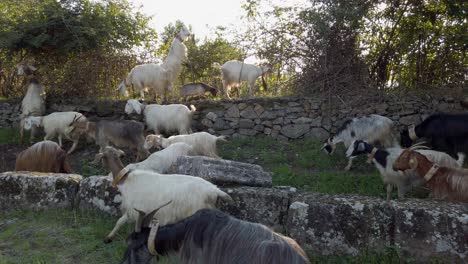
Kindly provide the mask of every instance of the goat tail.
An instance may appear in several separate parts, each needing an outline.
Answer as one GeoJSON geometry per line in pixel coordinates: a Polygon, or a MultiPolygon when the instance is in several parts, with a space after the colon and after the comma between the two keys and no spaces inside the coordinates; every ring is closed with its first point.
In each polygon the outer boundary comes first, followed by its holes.
{"type": "Polygon", "coordinates": [[[461,152],[460,152],[458,153],[457,154],[458,158],[457,160],[457,164],[461,167],[463,167],[464,162],[465,158],[465,154],[461,152]]]}
{"type": "Polygon", "coordinates": [[[196,111],[196,107],[194,105],[190,105],[191,112],[192,114],[196,111]]]}
{"type": "Polygon", "coordinates": [[[227,137],[223,135],[224,136],[218,136],[216,140],[220,140],[226,142],[227,142],[227,137]]]}
{"type": "Polygon", "coordinates": [[[225,202],[232,203],[233,201],[233,199],[229,196],[231,195],[229,195],[223,191],[219,190],[218,193],[218,198],[225,202]]]}

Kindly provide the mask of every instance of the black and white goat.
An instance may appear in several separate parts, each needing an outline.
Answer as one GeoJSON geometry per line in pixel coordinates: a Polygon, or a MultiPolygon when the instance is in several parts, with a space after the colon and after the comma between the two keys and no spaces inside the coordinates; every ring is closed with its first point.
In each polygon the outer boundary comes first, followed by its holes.
{"type": "MultiPolygon", "coordinates": [[[[403,150],[399,147],[393,148],[379,149],[364,141],[356,139],[346,151],[346,156],[349,158],[361,155],[368,155],[368,162],[373,162],[380,174],[386,188],[387,194],[387,200],[389,200],[394,186],[396,186],[398,190],[398,198],[402,199],[409,188],[413,186],[418,186],[424,183],[415,173],[410,171],[404,172],[394,170],[392,166],[403,150]]],[[[445,153],[437,151],[425,149],[417,149],[418,145],[413,147],[418,152],[426,156],[431,161],[441,166],[450,167],[461,167],[464,161],[464,155],[460,156],[458,161],[454,159],[445,153]]]]}
{"type": "Polygon", "coordinates": [[[430,148],[448,153],[453,157],[460,153],[468,154],[468,113],[460,114],[445,114],[441,113],[432,115],[416,126],[412,125],[408,129],[401,131],[401,142],[403,147],[409,147],[417,140],[422,138],[432,146],[430,148]]]}
{"type": "MultiPolygon", "coordinates": [[[[336,148],[336,144],[343,142],[346,148],[350,146],[354,140],[363,140],[372,144],[378,144],[378,145],[386,148],[390,147],[399,146],[398,139],[398,132],[395,123],[388,118],[383,116],[372,114],[372,115],[361,117],[357,117],[347,121],[337,130],[336,134],[327,139],[322,148],[328,154],[332,154],[336,148]]],[[[345,168],[345,170],[349,170],[352,165],[352,161],[355,157],[350,156],[348,160],[348,164],[345,168]]]]}
{"type": "Polygon", "coordinates": [[[149,263],[154,255],[165,255],[171,252],[178,252],[180,263],[189,264],[214,263],[233,264],[245,264],[249,263],[262,264],[305,264],[310,262],[304,251],[293,239],[274,232],[263,225],[240,220],[230,216],[216,209],[203,209],[191,216],[174,224],[166,225],[158,228],[159,224],[153,216],[159,208],[147,214],[140,211],[135,230],[127,239],[127,249],[121,263],[133,264],[140,263],[149,263]],[[146,227],[151,221],[151,228],[146,227]]]}

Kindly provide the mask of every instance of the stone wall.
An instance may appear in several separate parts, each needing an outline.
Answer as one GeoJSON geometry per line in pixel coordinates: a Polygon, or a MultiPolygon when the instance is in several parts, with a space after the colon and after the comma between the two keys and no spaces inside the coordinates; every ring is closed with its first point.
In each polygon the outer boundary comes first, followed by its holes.
{"type": "MultiPolygon", "coordinates": [[[[403,201],[387,201],[377,198],[348,195],[331,195],[315,193],[302,193],[291,187],[262,188],[258,187],[232,187],[222,189],[233,198],[233,203],[220,203],[220,209],[238,218],[264,224],[293,238],[306,250],[315,255],[355,255],[364,250],[380,250],[389,247],[396,247],[405,259],[421,263],[426,263],[435,257],[451,263],[465,263],[468,259],[468,204],[437,202],[429,200],[407,199],[403,201]]],[[[119,215],[121,199],[119,191],[111,186],[110,178],[106,176],[94,176],[83,179],[76,175],[24,173],[20,172],[0,173],[0,212],[15,209],[39,209],[73,207],[98,210],[113,215],[119,215]]]]}
{"type": "MultiPolygon", "coordinates": [[[[400,96],[373,92],[369,94],[360,94],[350,95],[345,98],[336,96],[317,98],[303,97],[262,98],[228,101],[195,101],[186,104],[194,104],[197,108],[193,124],[194,131],[208,131],[213,134],[217,134],[233,136],[256,136],[265,135],[284,140],[308,137],[327,138],[330,132],[334,132],[346,120],[353,117],[371,114],[385,115],[398,123],[402,127],[419,122],[429,115],[436,112],[459,112],[466,111],[462,106],[459,99],[449,96],[411,95],[400,96]]],[[[119,101],[73,100],[65,99],[59,102],[48,102],[47,112],[62,111],[78,111],[92,118],[122,119],[127,118],[141,120],[141,116],[133,116],[129,117],[124,114],[125,101],[119,101]]],[[[19,117],[19,100],[14,100],[0,102],[0,126],[11,126],[17,124],[19,117]]]]}

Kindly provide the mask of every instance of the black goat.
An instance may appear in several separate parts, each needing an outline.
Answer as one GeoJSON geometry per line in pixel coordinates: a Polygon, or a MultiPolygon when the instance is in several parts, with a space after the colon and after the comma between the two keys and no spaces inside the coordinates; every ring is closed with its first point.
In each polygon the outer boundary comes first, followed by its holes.
{"type": "Polygon", "coordinates": [[[432,115],[431,115],[418,125],[405,130],[401,132],[401,142],[403,147],[410,147],[417,139],[422,138],[429,143],[434,150],[442,151],[447,153],[454,157],[460,152],[468,154],[468,114],[445,114],[441,113],[432,115]]]}
{"type": "Polygon", "coordinates": [[[304,251],[293,239],[274,232],[263,225],[240,220],[214,209],[203,209],[191,216],[174,224],[167,225],[158,229],[154,239],[149,239],[152,228],[145,227],[158,209],[148,214],[140,213],[135,230],[127,239],[128,246],[121,263],[135,264],[140,263],[149,263],[153,256],[150,252],[149,247],[154,254],[166,255],[171,252],[178,252],[181,263],[190,264],[220,263],[227,264],[245,264],[249,263],[264,264],[303,264],[310,263],[304,251]]]}

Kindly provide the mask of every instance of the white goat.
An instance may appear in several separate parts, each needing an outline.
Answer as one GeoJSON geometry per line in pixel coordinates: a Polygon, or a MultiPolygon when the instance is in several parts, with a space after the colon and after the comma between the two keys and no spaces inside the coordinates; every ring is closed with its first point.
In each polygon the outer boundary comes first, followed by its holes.
{"type": "Polygon", "coordinates": [[[219,158],[217,152],[216,141],[221,140],[226,141],[225,136],[218,136],[212,135],[206,132],[198,132],[193,134],[185,135],[178,135],[165,138],[159,135],[148,135],[145,140],[144,146],[146,149],[150,149],[153,147],[162,148],[166,148],[172,144],[179,142],[183,142],[187,144],[192,146],[194,151],[195,155],[201,155],[215,158],[219,158]]]}
{"type": "Polygon", "coordinates": [[[181,72],[183,62],[187,60],[187,49],[183,42],[186,41],[191,34],[189,30],[184,26],[183,26],[172,42],[168,55],[162,64],[144,64],[135,66],[127,76],[125,80],[120,83],[117,88],[124,96],[128,96],[127,87],[133,84],[139,90],[141,99],[144,99],[144,91],[148,88],[152,88],[156,95],[163,95],[163,101],[166,101],[167,97],[166,92],[173,90],[173,83],[181,72]]]}
{"type": "MultiPolygon", "coordinates": [[[[380,174],[387,191],[387,200],[389,200],[394,186],[396,186],[398,190],[398,198],[403,198],[409,187],[414,186],[422,185],[423,181],[413,172],[408,171],[404,172],[394,170],[392,167],[395,161],[403,151],[403,149],[398,147],[394,148],[378,149],[364,141],[360,140],[355,140],[346,151],[346,155],[348,158],[366,154],[368,155],[368,160],[373,162],[380,174]]],[[[459,155],[459,161],[456,160],[446,153],[432,150],[422,149],[415,150],[426,156],[431,161],[441,166],[450,167],[456,167],[460,168],[463,164],[464,160],[464,155],[459,155]]]]}
{"type": "Polygon", "coordinates": [[[138,163],[128,164],[125,168],[129,170],[133,170],[137,169],[142,170],[147,170],[163,174],[167,172],[171,166],[175,163],[180,156],[185,156],[194,154],[193,147],[187,144],[182,142],[178,142],[173,144],[162,150],[151,154],[147,159],[143,161],[138,163]]]}
{"type": "MultiPolygon", "coordinates": [[[[29,79],[29,83],[26,94],[22,101],[21,108],[22,112],[20,116],[20,141],[23,142],[24,132],[24,119],[29,116],[40,116],[44,115],[45,111],[45,93],[44,88],[35,77],[33,74],[37,69],[35,67],[25,63],[21,63],[17,65],[18,75],[26,75],[29,79]]],[[[36,127],[32,127],[31,130],[30,140],[32,141],[36,133],[36,127]]]]}
{"type": "Polygon", "coordinates": [[[191,110],[186,106],[182,104],[159,105],[157,104],[145,105],[134,99],[129,99],[125,107],[125,113],[130,114],[134,113],[143,114],[148,130],[153,130],[157,134],[163,131],[168,133],[176,131],[180,134],[188,134],[192,132],[191,128],[192,116],[196,109],[193,105],[190,105],[191,110]]]}
{"type": "Polygon", "coordinates": [[[75,121],[80,122],[86,122],[87,120],[85,116],[78,112],[69,111],[71,112],[55,112],[45,116],[30,116],[24,119],[24,128],[28,130],[35,126],[44,128],[45,135],[44,140],[49,140],[57,136],[58,136],[59,146],[62,147],[62,138],[64,137],[73,141],[73,145],[67,153],[69,154],[73,152],[77,145],[78,144],[81,133],[75,132],[71,132],[71,123],[75,121]]]}
{"type": "Polygon", "coordinates": [[[114,228],[106,238],[105,243],[111,242],[118,230],[124,224],[129,221],[135,221],[138,215],[134,208],[137,208],[144,211],[149,211],[153,209],[155,204],[160,204],[172,201],[169,205],[160,210],[156,216],[162,226],[176,222],[192,215],[197,211],[204,208],[215,208],[216,203],[218,198],[227,201],[232,201],[231,197],[227,194],[219,189],[213,184],[201,178],[186,175],[172,174],[165,175],[145,170],[128,170],[124,168],[120,158],[123,152],[108,146],[103,151],[95,156],[95,162],[102,160],[104,166],[112,171],[113,179],[113,185],[117,186],[122,196],[121,210],[123,214],[117,222],[114,228]]]}
{"type": "MultiPolygon", "coordinates": [[[[371,115],[347,120],[337,131],[335,135],[327,139],[322,148],[328,154],[332,154],[336,148],[336,144],[343,142],[346,149],[350,146],[354,140],[363,140],[371,144],[379,143],[380,146],[386,148],[399,146],[399,133],[395,123],[388,118],[383,116],[373,114],[371,115]]],[[[348,164],[345,168],[345,170],[349,170],[352,165],[352,160],[356,157],[349,157],[348,164]]]]}
{"type": "Polygon", "coordinates": [[[271,66],[257,66],[252,64],[248,64],[240,61],[233,60],[225,62],[222,66],[218,63],[214,63],[213,65],[221,70],[222,74],[223,82],[223,92],[226,97],[230,99],[229,93],[232,87],[237,87],[237,92],[242,81],[246,81],[249,89],[249,95],[253,96],[254,89],[255,83],[258,77],[262,76],[262,79],[265,87],[264,76],[268,73],[272,72],[271,66]]]}

